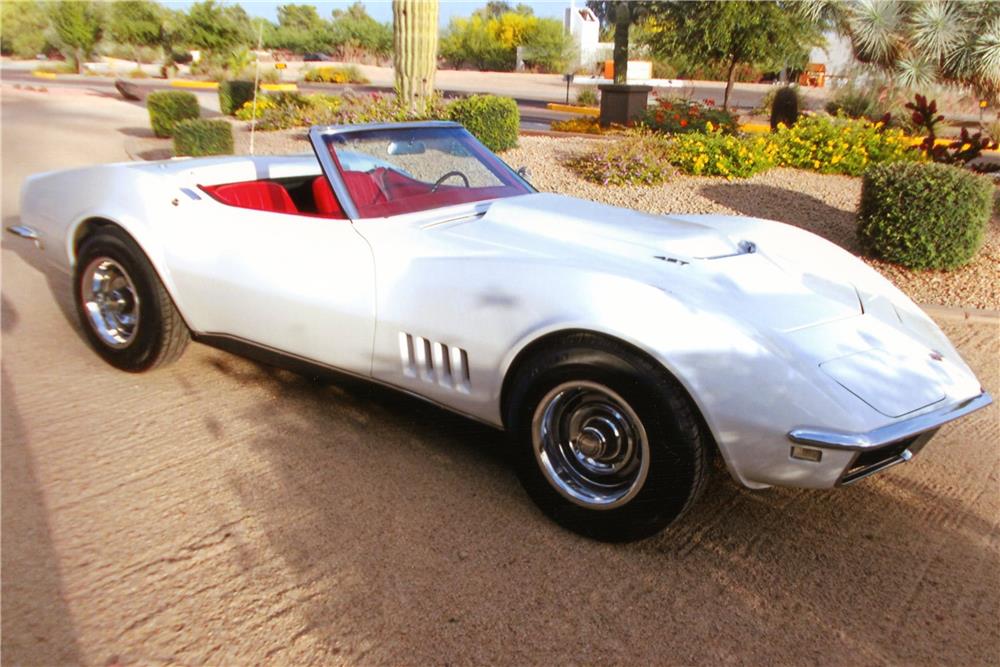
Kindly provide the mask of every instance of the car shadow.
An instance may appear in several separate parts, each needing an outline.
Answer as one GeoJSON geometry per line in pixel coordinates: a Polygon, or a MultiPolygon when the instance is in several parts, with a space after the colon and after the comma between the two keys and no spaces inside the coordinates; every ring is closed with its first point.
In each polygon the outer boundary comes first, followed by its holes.
{"type": "Polygon", "coordinates": [[[754,664],[787,663],[792,656],[819,661],[850,654],[865,662],[981,662],[998,651],[991,634],[1000,593],[986,585],[974,602],[953,574],[991,580],[997,557],[989,545],[996,526],[939,488],[912,481],[922,476],[919,462],[849,488],[827,491],[781,489],[753,492],[736,485],[719,469],[693,511],[659,536],[631,545],[600,544],[566,532],[543,517],[522,491],[505,457],[505,439],[499,433],[393,391],[350,380],[317,381],[220,352],[206,360],[211,369],[274,397],[225,420],[254,425],[247,445],[267,463],[269,474],[230,472],[230,485],[260,526],[268,555],[281,557],[285,569],[314,593],[296,606],[303,620],[296,635],[308,634],[327,656],[362,662],[464,662],[557,660],[572,662],[615,656],[629,661],[690,663],[713,659],[754,664]]]}
{"type": "Polygon", "coordinates": [[[856,234],[856,213],[831,206],[816,197],[792,190],[758,183],[740,181],[722,184],[710,184],[699,187],[699,193],[705,197],[744,215],[778,221],[794,225],[816,234],[855,254],[861,253],[856,234]]]}

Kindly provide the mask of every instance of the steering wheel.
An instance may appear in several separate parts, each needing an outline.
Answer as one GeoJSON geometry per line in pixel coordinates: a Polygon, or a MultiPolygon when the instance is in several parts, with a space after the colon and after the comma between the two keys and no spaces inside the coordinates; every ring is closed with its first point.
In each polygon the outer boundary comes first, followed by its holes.
{"type": "Polygon", "coordinates": [[[464,182],[464,186],[469,189],[470,185],[470,181],[461,171],[449,171],[436,180],[431,190],[431,194],[437,191],[444,181],[453,176],[459,176],[464,182]]]}

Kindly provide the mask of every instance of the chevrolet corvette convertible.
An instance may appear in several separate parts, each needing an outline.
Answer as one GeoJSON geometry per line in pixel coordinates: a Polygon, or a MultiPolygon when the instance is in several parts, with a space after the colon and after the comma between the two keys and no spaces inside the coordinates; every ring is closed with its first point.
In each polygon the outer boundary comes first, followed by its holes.
{"type": "Polygon", "coordinates": [[[56,267],[70,273],[80,322],[95,350],[111,365],[127,371],[146,371],[178,359],[190,339],[292,365],[361,377],[414,395],[507,432],[517,476],[543,511],[565,527],[600,540],[627,540],[652,535],[684,513],[699,497],[716,454],[737,482],[753,489],[776,485],[813,488],[845,486],[915,456],[941,426],[989,404],[991,399],[940,329],[906,296],[850,253],[801,229],[767,220],[719,215],[651,215],[539,191],[455,123],[423,122],[311,128],[312,154],[274,157],[235,156],[107,165],[34,175],[23,186],[20,224],[9,230],[33,242],[56,267]]]}

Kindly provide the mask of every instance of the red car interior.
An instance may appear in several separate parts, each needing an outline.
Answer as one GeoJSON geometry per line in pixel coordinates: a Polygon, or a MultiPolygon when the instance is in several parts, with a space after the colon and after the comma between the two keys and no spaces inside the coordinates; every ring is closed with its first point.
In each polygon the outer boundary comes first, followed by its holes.
{"type": "Polygon", "coordinates": [[[318,215],[342,219],[347,218],[345,214],[325,176],[319,176],[313,180],[312,187],[313,195],[318,215]]]}
{"type": "Polygon", "coordinates": [[[296,214],[298,210],[287,191],[284,187],[277,183],[266,181],[251,181],[211,186],[202,186],[202,189],[223,203],[233,206],[251,209],[296,214]]]}

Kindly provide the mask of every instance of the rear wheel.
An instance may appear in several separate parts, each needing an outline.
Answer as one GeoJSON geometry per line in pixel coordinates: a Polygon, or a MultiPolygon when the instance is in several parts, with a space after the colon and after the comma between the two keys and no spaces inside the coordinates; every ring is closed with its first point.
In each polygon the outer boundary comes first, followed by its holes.
{"type": "Polygon", "coordinates": [[[562,345],[533,355],[522,367],[511,386],[506,417],[513,444],[517,473],[528,493],[546,514],[570,530],[601,540],[622,542],[651,536],[679,517],[700,496],[708,474],[709,440],[685,391],[662,367],[622,345],[593,335],[579,334],[562,345]]]}
{"type": "Polygon", "coordinates": [[[109,226],[101,229],[83,242],[78,252],[74,283],[75,303],[84,330],[93,347],[109,363],[125,371],[140,372],[167,364],[179,358],[189,339],[189,332],[146,256],[131,237],[120,228],[109,226]]]}

